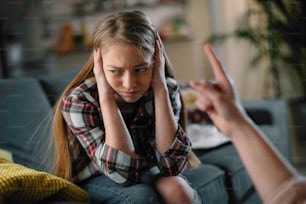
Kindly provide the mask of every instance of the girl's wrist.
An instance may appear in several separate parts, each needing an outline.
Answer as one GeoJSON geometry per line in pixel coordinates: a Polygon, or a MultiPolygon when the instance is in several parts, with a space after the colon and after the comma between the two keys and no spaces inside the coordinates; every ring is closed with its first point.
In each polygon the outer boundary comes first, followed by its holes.
{"type": "Polygon", "coordinates": [[[108,94],[104,94],[101,98],[99,95],[99,99],[100,105],[105,105],[116,104],[116,101],[114,95],[110,93],[106,93],[108,94]]]}
{"type": "Polygon", "coordinates": [[[158,83],[158,84],[152,86],[152,89],[155,95],[168,94],[168,89],[166,84],[162,83],[158,83]]]}

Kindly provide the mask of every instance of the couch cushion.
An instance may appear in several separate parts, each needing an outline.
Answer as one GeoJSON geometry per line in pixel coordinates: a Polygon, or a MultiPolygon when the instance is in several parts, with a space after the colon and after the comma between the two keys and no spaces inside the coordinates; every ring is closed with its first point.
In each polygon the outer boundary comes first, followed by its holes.
{"type": "Polygon", "coordinates": [[[52,110],[46,97],[38,82],[34,79],[0,79],[0,131],[0,149],[4,149],[12,153],[14,162],[39,170],[49,170],[52,160],[52,155],[48,150],[50,146],[49,135],[50,137],[50,127],[52,114],[52,110]]]}
{"type": "Polygon", "coordinates": [[[241,203],[240,201],[245,199],[249,199],[249,191],[251,191],[250,196],[256,197],[252,199],[259,201],[257,203],[261,203],[261,202],[256,192],[252,191],[253,185],[251,180],[247,172],[244,167],[242,162],[234,146],[230,143],[231,144],[226,144],[208,151],[206,150],[195,150],[195,153],[203,163],[207,164],[211,164],[217,166],[225,172],[225,178],[226,188],[229,194],[229,199],[234,203],[241,203]]]}
{"type": "Polygon", "coordinates": [[[215,166],[208,164],[202,164],[197,167],[193,169],[188,169],[184,170],[183,175],[186,177],[193,187],[193,188],[197,190],[202,199],[203,203],[211,204],[220,203],[228,203],[228,198],[225,186],[225,173],[219,168],[215,166]]]}

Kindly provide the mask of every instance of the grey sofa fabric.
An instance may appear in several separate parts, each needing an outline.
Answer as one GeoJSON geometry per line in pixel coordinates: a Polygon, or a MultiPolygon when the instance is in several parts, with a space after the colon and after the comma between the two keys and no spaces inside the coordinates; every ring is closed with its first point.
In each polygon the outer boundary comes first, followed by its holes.
{"type": "Polygon", "coordinates": [[[225,172],[219,168],[213,165],[207,164],[201,164],[200,166],[194,169],[188,170],[187,168],[183,173],[183,174],[188,180],[191,184],[195,190],[197,190],[203,201],[203,203],[220,204],[228,203],[229,200],[225,184],[225,172]]]}
{"type": "Polygon", "coordinates": [[[16,79],[14,80],[0,80],[0,131],[1,129],[0,138],[0,148],[8,150],[13,153],[13,158],[15,162],[38,170],[49,171],[52,161],[52,157],[48,152],[50,145],[49,137],[50,129],[48,125],[52,116],[51,107],[45,94],[38,81],[34,79],[16,79]]]}
{"type": "Polygon", "coordinates": [[[45,76],[38,78],[38,80],[47,97],[49,101],[51,106],[54,106],[61,94],[69,83],[79,71],[79,69],[73,69],[60,74],[53,75],[47,76],[45,76]]]}
{"type": "Polygon", "coordinates": [[[228,194],[230,203],[249,203],[252,196],[252,203],[262,203],[261,199],[260,199],[255,191],[254,187],[248,174],[242,163],[242,162],[234,146],[230,143],[213,149],[207,151],[207,150],[203,151],[199,150],[195,151],[195,152],[203,163],[208,164],[214,165],[216,166],[225,172],[225,184],[228,194]]]}

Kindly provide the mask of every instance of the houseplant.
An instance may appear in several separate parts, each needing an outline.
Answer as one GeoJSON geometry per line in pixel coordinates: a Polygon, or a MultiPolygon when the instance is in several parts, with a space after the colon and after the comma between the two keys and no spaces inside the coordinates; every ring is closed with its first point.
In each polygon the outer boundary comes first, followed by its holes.
{"type": "Polygon", "coordinates": [[[292,83],[298,83],[301,88],[300,95],[306,96],[306,50],[306,39],[304,35],[306,28],[305,26],[306,22],[306,2],[302,0],[253,0],[252,3],[254,3],[240,18],[238,25],[232,32],[228,33],[214,34],[207,40],[212,43],[222,43],[227,39],[233,37],[239,39],[245,40],[255,47],[255,53],[250,63],[254,68],[263,60],[269,60],[269,70],[272,76],[276,98],[284,97],[282,90],[281,73],[285,70],[286,74],[290,75],[290,79],[292,83]]]}

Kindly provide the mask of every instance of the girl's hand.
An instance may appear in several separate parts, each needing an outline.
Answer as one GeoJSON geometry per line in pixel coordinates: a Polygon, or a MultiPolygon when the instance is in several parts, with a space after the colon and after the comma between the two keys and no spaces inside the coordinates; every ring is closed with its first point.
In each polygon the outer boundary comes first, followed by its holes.
{"type": "Polygon", "coordinates": [[[106,99],[109,97],[114,97],[114,92],[113,90],[107,81],[105,76],[103,66],[103,62],[101,50],[100,48],[93,50],[94,62],[94,66],[93,70],[97,84],[99,96],[101,100],[101,98],[106,99]]]}
{"type": "Polygon", "coordinates": [[[155,91],[160,88],[165,87],[166,87],[165,67],[165,63],[164,50],[161,39],[160,38],[158,34],[157,33],[157,38],[155,42],[155,51],[154,58],[153,71],[152,82],[152,87],[153,91],[155,91]]]}

